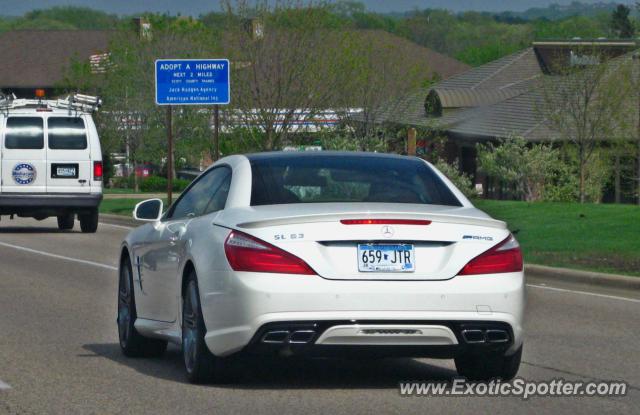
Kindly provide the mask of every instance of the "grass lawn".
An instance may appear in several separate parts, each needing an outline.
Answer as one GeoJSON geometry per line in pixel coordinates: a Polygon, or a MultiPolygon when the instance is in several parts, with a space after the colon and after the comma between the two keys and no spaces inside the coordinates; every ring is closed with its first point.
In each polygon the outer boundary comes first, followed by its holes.
{"type": "MultiPolygon", "coordinates": [[[[103,213],[114,214],[132,217],[132,213],[135,205],[140,202],[144,199],[131,199],[125,198],[123,199],[103,199],[100,206],[100,212],[103,213]]],[[[166,199],[164,199],[165,207],[166,205],[166,199]]]]}
{"type": "MultiPolygon", "coordinates": [[[[133,189],[117,188],[104,188],[103,191],[104,194],[131,194],[135,193],[133,189]]],[[[151,193],[163,193],[161,192],[145,192],[141,191],[136,193],[138,193],[138,194],[151,193]]]]}
{"type": "Polygon", "coordinates": [[[517,231],[516,237],[522,245],[525,261],[537,264],[640,276],[640,207],[631,205],[555,203],[534,203],[502,201],[476,200],[474,204],[495,218],[506,221],[511,231],[517,231]]]}
{"type": "MultiPolygon", "coordinates": [[[[475,200],[475,205],[497,219],[506,221],[509,227],[516,235],[523,248],[525,261],[536,264],[640,276],[640,207],[629,205],[557,203],[534,203],[503,201],[475,200]]],[[[130,216],[134,207],[141,199],[104,199],[100,208],[101,212],[130,216]]]]}

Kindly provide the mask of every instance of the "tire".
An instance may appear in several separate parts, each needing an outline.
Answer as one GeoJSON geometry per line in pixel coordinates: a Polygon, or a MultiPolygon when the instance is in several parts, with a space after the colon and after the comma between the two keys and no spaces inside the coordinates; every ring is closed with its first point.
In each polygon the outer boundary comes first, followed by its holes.
{"type": "Polygon", "coordinates": [[[224,369],[222,359],[215,356],[211,353],[206,344],[204,339],[206,331],[201,308],[196,273],[192,272],[187,279],[183,295],[182,330],[182,352],[187,378],[189,382],[197,384],[215,382],[220,382],[224,369]]]}
{"type": "Polygon", "coordinates": [[[513,379],[516,375],[520,365],[523,347],[521,345],[518,350],[511,355],[498,354],[494,353],[474,354],[467,354],[459,356],[455,358],[455,363],[458,374],[465,377],[470,380],[483,381],[499,378],[506,381],[513,379]]]}
{"type": "Polygon", "coordinates": [[[139,334],[134,325],[137,315],[135,301],[135,294],[133,288],[133,280],[131,263],[127,255],[122,261],[119,273],[118,306],[117,322],[119,337],[119,344],[124,355],[130,357],[159,357],[163,355],[167,347],[167,341],[147,338],[139,334]]]}
{"type": "Polygon", "coordinates": [[[95,209],[88,213],[84,213],[78,216],[80,223],[81,229],[83,233],[95,233],[97,230],[99,218],[98,210],[95,209]]]}
{"type": "Polygon", "coordinates": [[[69,214],[65,214],[57,216],[57,222],[59,230],[63,230],[64,231],[68,230],[72,230],[74,226],[75,216],[73,213],[67,213],[69,214]]]}

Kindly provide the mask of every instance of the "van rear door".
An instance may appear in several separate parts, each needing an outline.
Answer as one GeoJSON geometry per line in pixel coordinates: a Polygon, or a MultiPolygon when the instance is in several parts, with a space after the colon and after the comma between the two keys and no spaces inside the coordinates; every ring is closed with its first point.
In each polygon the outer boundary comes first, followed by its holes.
{"type": "Polygon", "coordinates": [[[2,147],[1,180],[3,193],[46,193],[47,173],[44,125],[44,119],[40,116],[17,115],[7,117],[3,128],[2,147]]]}
{"type": "Polygon", "coordinates": [[[47,193],[89,193],[91,189],[92,170],[90,152],[90,144],[84,119],[81,117],[52,115],[47,118],[47,184],[47,193]]]}

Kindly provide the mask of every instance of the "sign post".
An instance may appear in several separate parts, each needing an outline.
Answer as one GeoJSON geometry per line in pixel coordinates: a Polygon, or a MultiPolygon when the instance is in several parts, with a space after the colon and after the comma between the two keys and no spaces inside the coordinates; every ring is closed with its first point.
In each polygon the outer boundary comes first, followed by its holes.
{"type": "Polygon", "coordinates": [[[172,106],[181,105],[214,105],[214,160],[219,160],[219,106],[230,104],[230,64],[228,59],[160,59],[155,61],[156,104],[168,106],[167,111],[167,134],[168,144],[167,171],[168,187],[167,191],[169,205],[172,201],[173,145],[172,122],[172,106]]]}
{"type": "Polygon", "coordinates": [[[173,153],[172,112],[172,107],[170,104],[167,108],[167,114],[166,116],[168,148],[167,161],[167,197],[168,205],[172,205],[172,200],[173,166],[174,164],[173,159],[173,153]]]}
{"type": "Polygon", "coordinates": [[[219,105],[214,105],[214,161],[218,160],[220,156],[219,149],[219,105]]]}

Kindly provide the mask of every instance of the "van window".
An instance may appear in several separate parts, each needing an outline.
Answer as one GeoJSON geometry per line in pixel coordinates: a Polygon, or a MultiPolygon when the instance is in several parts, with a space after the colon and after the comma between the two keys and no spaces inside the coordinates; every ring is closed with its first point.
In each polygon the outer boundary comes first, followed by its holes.
{"type": "Polygon", "coordinates": [[[87,148],[87,138],[85,126],[82,118],[74,117],[48,117],[48,145],[50,149],[61,150],[81,150],[87,148]]]}
{"type": "Polygon", "coordinates": [[[43,120],[39,117],[8,117],[7,122],[5,136],[5,148],[10,149],[40,149],[44,148],[44,143],[43,120]]]}

